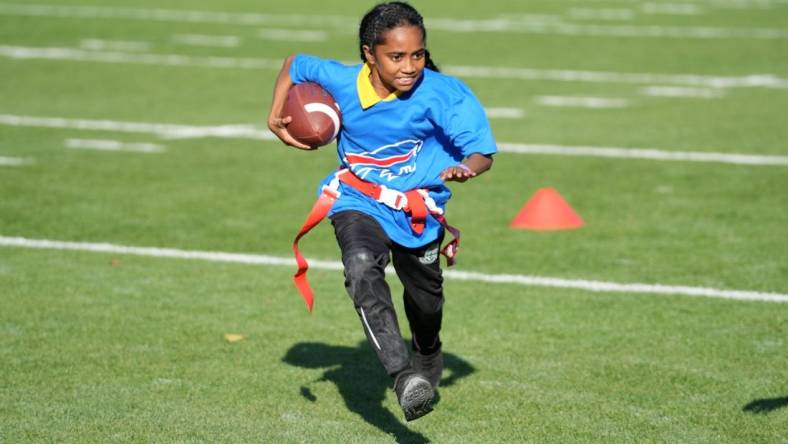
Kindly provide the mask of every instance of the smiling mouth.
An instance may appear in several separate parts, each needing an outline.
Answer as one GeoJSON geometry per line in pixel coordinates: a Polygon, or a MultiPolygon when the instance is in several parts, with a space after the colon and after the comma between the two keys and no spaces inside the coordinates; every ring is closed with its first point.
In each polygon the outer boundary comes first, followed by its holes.
{"type": "Polygon", "coordinates": [[[415,81],[415,77],[401,77],[396,79],[398,83],[405,85],[409,85],[414,83],[415,81]]]}

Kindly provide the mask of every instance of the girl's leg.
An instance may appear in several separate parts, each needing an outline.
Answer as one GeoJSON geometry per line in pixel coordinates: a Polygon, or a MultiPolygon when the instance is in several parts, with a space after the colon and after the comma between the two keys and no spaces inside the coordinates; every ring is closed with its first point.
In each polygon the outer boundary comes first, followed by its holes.
{"type": "Polygon", "coordinates": [[[442,288],[442,276],[438,253],[443,235],[437,241],[418,249],[406,249],[393,245],[392,252],[395,268],[404,287],[404,303],[411,330],[413,350],[411,360],[413,370],[427,379],[433,389],[438,388],[443,370],[443,358],[439,333],[442,321],[442,311],[444,300],[442,288]]]}
{"type": "Polygon", "coordinates": [[[403,341],[392,300],[389,287],[386,282],[384,270],[389,261],[391,242],[379,224],[371,217],[357,211],[342,211],[331,217],[345,270],[345,287],[353,302],[371,346],[378,356],[388,374],[393,376],[410,367],[407,349],[403,341]]]}
{"type": "Polygon", "coordinates": [[[394,267],[404,287],[404,304],[412,335],[413,350],[425,355],[430,355],[439,350],[441,346],[439,333],[441,328],[442,316],[442,310],[444,301],[442,285],[443,280],[438,253],[442,239],[439,239],[419,249],[407,249],[396,245],[392,246],[392,252],[394,267]]]}

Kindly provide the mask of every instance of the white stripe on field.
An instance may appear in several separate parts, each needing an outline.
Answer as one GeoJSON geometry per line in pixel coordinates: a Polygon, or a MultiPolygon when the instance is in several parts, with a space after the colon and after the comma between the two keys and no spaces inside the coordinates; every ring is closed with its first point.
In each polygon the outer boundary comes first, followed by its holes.
{"type": "Polygon", "coordinates": [[[494,78],[532,80],[546,80],[570,82],[613,83],[652,84],[665,84],[722,88],[743,87],[788,88],[788,80],[771,74],[748,75],[740,77],[731,77],[690,74],[629,73],[556,69],[541,69],[506,67],[468,66],[447,65],[442,67],[444,72],[462,77],[494,78]]]}
{"type": "MultiPolygon", "coordinates": [[[[563,23],[563,17],[559,14],[546,14],[524,13],[508,13],[497,16],[497,19],[499,19],[524,23],[539,24],[550,23],[563,23]]],[[[426,25],[429,29],[433,29],[433,25],[441,25],[444,27],[448,27],[452,25],[452,23],[460,23],[475,22],[475,20],[469,19],[448,19],[435,18],[426,25]]]]}
{"type": "Polygon", "coordinates": [[[32,163],[32,160],[30,159],[15,157],[0,156],[0,166],[22,166],[27,165],[32,163]]]}
{"type": "Polygon", "coordinates": [[[262,140],[279,140],[269,130],[256,127],[252,125],[237,125],[203,126],[134,122],[124,122],[108,120],[70,119],[63,118],[24,116],[0,114],[0,125],[28,127],[58,128],[84,130],[153,134],[166,139],[181,139],[215,137],[220,138],[232,138],[262,140]]]}
{"type": "Polygon", "coordinates": [[[181,66],[235,69],[281,69],[282,61],[280,60],[249,58],[220,57],[206,57],[169,54],[133,53],[90,51],[68,48],[41,48],[6,46],[0,46],[0,56],[18,59],[32,59],[77,61],[111,63],[122,63],[165,66],[181,66]]]}
{"type": "Polygon", "coordinates": [[[267,28],[258,32],[258,37],[262,39],[269,40],[295,42],[322,42],[328,40],[328,32],[317,30],[300,30],[267,28]]]}
{"type": "Polygon", "coordinates": [[[151,50],[151,43],[142,41],[125,41],[113,40],[91,39],[84,39],[80,41],[80,48],[88,50],[98,50],[121,51],[136,51],[138,52],[151,50]]]}
{"type": "MultiPolygon", "coordinates": [[[[325,15],[287,14],[236,13],[214,11],[177,10],[48,5],[35,5],[0,3],[0,14],[22,16],[97,19],[121,19],[150,21],[244,25],[262,25],[304,27],[323,27],[330,26],[340,30],[355,29],[358,17],[325,15]]],[[[448,32],[511,32],[556,35],[585,36],[701,38],[728,38],[781,39],[788,38],[788,31],[781,29],[656,26],[623,26],[579,25],[550,21],[536,22],[528,18],[523,19],[516,16],[507,16],[489,19],[471,19],[433,18],[426,21],[427,29],[448,32]]]]}
{"type": "Polygon", "coordinates": [[[323,15],[244,13],[235,13],[216,11],[180,10],[78,6],[71,6],[61,5],[0,3],[0,15],[66,18],[95,19],[119,19],[162,22],[199,23],[231,25],[260,26],[274,25],[272,26],[316,27],[323,28],[328,26],[344,30],[357,28],[359,17],[323,15]]]}
{"type": "Polygon", "coordinates": [[[781,6],[788,4],[785,0],[706,0],[706,2],[715,7],[722,8],[746,10],[749,9],[768,9],[781,6]]]}
{"type": "Polygon", "coordinates": [[[240,37],[229,35],[212,35],[190,34],[177,34],[172,37],[173,41],[176,43],[184,45],[214,47],[232,48],[240,46],[241,41],[240,37]]]}
{"type": "Polygon", "coordinates": [[[491,119],[519,119],[525,117],[525,111],[521,109],[517,108],[497,107],[489,107],[485,109],[487,117],[491,119]]]}
{"type": "Polygon", "coordinates": [[[94,139],[66,139],[65,146],[72,149],[89,149],[107,151],[121,151],[134,152],[153,153],[162,152],[166,149],[160,145],[148,143],[126,143],[116,140],[94,139]]]}
{"type": "MultiPolygon", "coordinates": [[[[464,77],[523,80],[545,80],[567,82],[616,83],[639,84],[661,84],[724,88],[743,87],[788,88],[788,80],[772,74],[761,74],[738,77],[686,74],[630,73],[557,69],[542,69],[502,67],[444,65],[441,69],[448,74],[464,77]]],[[[282,60],[274,59],[219,57],[205,57],[171,54],[134,54],[115,52],[88,51],[70,48],[44,47],[27,47],[0,45],[0,56],[16,59],[56,60],[174,66],[186,66],[233,69],[281,69],[282,60]]]]}
{"type": "MultiPolygon", "coordinates": [[[[575,289],[596,292],[613,292],[645,294],[696,296],[751,301],[788,302],[788,294],[682,286],[634,283],[628,284],[588,280],[581,280],[510,274],[492,274],[448,270],[443,273],[448,279],[491,283],[575,289]]],[[[165,258],[171,258],[247,264],[295,267],[295,259],[265,255],[187,250],[168,248],[138,247],[101,243],[71,242],[0,236],[0,246],[36,249],[81,251],[101,253],[124,254],[165,258]]],[[[342,263],[337,261],[323,261],[308,259],[311,268],[325,270],[343,270],[342,263]]]]}
{"type": "MultiPolygon", "coordinates": [[[[788,0],[687,0],[686,3],[718,8],[741,9],[767,9],[782,6],[788,4],[788,0]]],[[[589,3],[616,3],[633,4],[638,3],[642,0],[583,0],[589,3]]]]}
{"type": "Polygon", "coordinates": [[[698,15],[702,13],[702,9],[699,5],[690,3],[645,3],[641,5],[641,12],[648,14],[681,15],[698,15]]]}
{"type": "MultiPolygon", "coordinates": [[[[627,21],[633,20],[636,16],[636,11],[632,9],[626,8],[606,9],[600,8],[570,8],[567,15],[570,19],[581,20],[604,20],[627,21]]],[[[639,12],[643,14],[658,15],[679,15],[683,16],[692,15],[698,15],[702,13],[701,9],[697,4],[683,3],[642,3],[639,8],[639,12]]]]}
{"type": "MultiPolygon", "coordinates": [[[[105,120],[71,119],[0,114],[0,125],[23,127],[37,127],[152,134],[167,139],[182,139],[211,137],[275,141],[279,140],[266,129],[245,125],[201,126],[136,122],[124,122],[105,120]]],[[[585,156],[629,159],[633,158],[669,161],[715,162],[751,165],[788,165],[788,156],[706,152],[666,151],[667,150],[609,147],[568,146],[541,144],[502,143],[497,146],[500,152],[524,154],[550,154],[572,156],[585,156]]]]}
{"type": "Polygon", "coordinates": [[[513,22],[497,20],[481,21],[467,26],[465,30],[469,32],[491,31],[496,32],[504,31],[548,35],[582,36],[587,37],[620,37],[647,38],[708,39],[763,39],[768,40],[788,38],[788,31],[782,29],[760,28],[729,28],[707,27],[690,27],[647,25],[605,25],[561,23],[545,23],[541,24],[513,22]]]}
{"type": "Polygon", "coordinates": [[[493,283],[519,284],[519,285],[577,289],[595,292],[616,292],[646,294],[669,295],[698,296],[727,299],[779,302],[788,302],[788,294],[758,292],[743,290],[734,290],[700,287],[634,283],[629,284],[589,280],[582,280],[506,274],[489,274],[447,270],[442,273],[449,279],[493,283]]]}
{"type": "MultiPolygon", "coordinates": [[[[747,9],[760,10],[773,8],[788,5],[788,0],[687,0],[686,3],[712,8],[745,10],[747,9]]],[[[591,3],[620,3],[632,5],[640,3],[642,0],[584,0],[584,2],[591,3]]]]}
{"type": "Polygon", "coordinates": [[[592,37],[610,37],[704,39],[763,39],[768,40],[788,38],[788,30],[776,28],[731,28],[709,27],[691,27],[648,25],[607,25],[560,23],[550,22],[536,23],[503,17],[494,19],[476,20],[433,19],[426,21],[425,25],[430,29],[452,32],[503,32],[592,37]]]}
{"type": "Polygon", "coordinates": [[[673,98],[677,97],[696,98],[704,98],[706,99],[719,98],[723,97],[723,90],[708,88],[699,88],[675,86],[651,86],[641,89],[641,93],[648,96],[657,97],[669,97],[673,98]]]}
{"type": "Polygon", "coordinates": [[[575,107],[599,109],[606,108],[623,108],[629,105],[628,99],[618,98],[588,97],[559,96],[538,96],[534,99],[543,106],[560,107],[575,107]]]}
{"type": "Polygon", "coordinates": [[[568,15],[570,19],[591,20],[597,19],[606,20],[615,20],[626,21],[631,20],[635,17],[635,13],[630,9],[610,9],[588,8],[569,8],[568,15]]]}
{"type": "Polygon", "coordinates": [[[656,149],[645,149],[610,147],[569,146],[542,144],[499,143],[498,150],[502,152],[525,154],[540,154],[588,157],[600,157],[626,159],[643,159],[667,161],[681,161],[727,163],[731,164],[788,166],[788,156],[770,155],[758,155],[727,153],[709,152],[668,151],[656,149]]]}

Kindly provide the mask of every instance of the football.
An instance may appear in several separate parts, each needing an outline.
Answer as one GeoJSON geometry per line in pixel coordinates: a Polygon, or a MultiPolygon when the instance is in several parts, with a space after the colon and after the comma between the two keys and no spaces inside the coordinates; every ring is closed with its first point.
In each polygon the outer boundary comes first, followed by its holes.
{"type": "Polygon", "coordinates": [[[296,140],[309,146],[314,149],[329,143],[336,137],[341,126],[341,112],[339,106],[331,95],[317,83],[305,82],[294,86],[289,90],[281,116],[291,116],[292,120],[287,126],[288,131],[296,140]]]}

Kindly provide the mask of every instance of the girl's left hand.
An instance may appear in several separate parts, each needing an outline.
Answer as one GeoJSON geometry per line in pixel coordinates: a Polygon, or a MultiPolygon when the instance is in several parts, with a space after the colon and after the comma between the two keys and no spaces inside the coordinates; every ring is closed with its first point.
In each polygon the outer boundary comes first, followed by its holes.
{"type": "Polygon", "coordinates": [[[464,182],[471,178],[476,176],[476,173],[470,168],[463,164],[458,165],[449,167],[440,174],[440,178],[445,181],[449,181],[464,182]]]}
{"type": "Polygon", "coordinates": [[[280,117],[270,116],[268,120],[268,127],[283,143],[304,150],[312,150],[314,149],[294,139],[287,130],[287,126],[292,120],[291,116],[280,117]]]}

